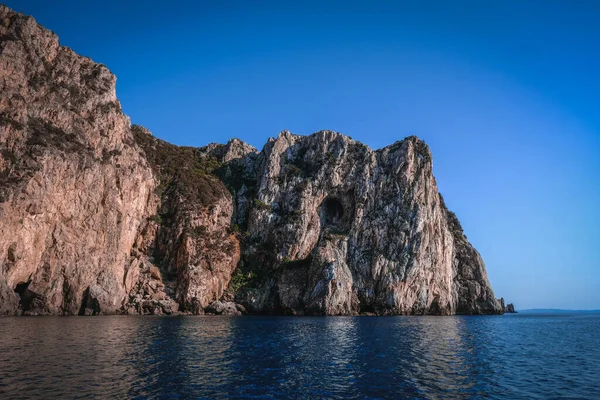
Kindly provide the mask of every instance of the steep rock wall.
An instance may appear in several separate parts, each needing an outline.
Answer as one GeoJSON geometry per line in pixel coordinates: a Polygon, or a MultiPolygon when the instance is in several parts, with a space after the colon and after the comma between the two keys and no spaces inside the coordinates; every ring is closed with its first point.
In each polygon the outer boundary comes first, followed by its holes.
{"type": "MultiPolygon", "coordinates": [[[[208,150],[179,149],[163,142],[157,147],[168,149],[167,156],[183,157],[184,164],[171,166],[172,170],[157,170],[161,154],[148,155],[149,148],[159,142],[146,132],[147,140],[140,140],[141,128],[131,127],[115,95],[115,77],[106,68],[61,46],[56,35],[36,24],[34,20],[0,5],[0,314],[25,314],[172,313],[180,311],[201,313],[209,303],[221,297],[239,257],[239,244],[228,231],[233,210],[230,194],[215,176],[187,168],[201,162],[208,150]]],[[[230,157],[234,150],[222,152],[222,157],[230,157]]]]}
{"type": "MultiPolygon", "coordinates": [[[[77,314],[85,303],[94,303],[93,309],[114,312],[121,307],[121,300],[126,295],[122,280],[130,261],[130,253],[155,183],[147,163],[131,138],[128,118],[122,114],[115,93],[115,77],[104,67],[61,46],[54,34],[42,28],[31,18],[16,14],[0,5],[0,241],[1,269],[6,282],[3,297],[17,296],[6,291],[6,287],[18,290],[23,311],[35,314],[77,314]]],[[[14,311],[12,304],[3,311],[10,314],[14,311]]]]}
{"type": "Polygon", "coordinates": [[[454,215],[448,211],[438,191],[432,172],[432,159],[428,147],[414,136],[377,151],[336,132],[322,131],[310,136],[297,136],[285,131],[268,143],[256,162],[257,196],[249,216],[243,268],[250,275],[268,277],[248,284],[246,289],[239,291],[238,300],[257,313],[275,309],[292,313],[335,314],[355,314],[363,311],[384,314],[417,314],[494,313],[501,311],[489,284],[482,259],[467,241],[454,215]]]}

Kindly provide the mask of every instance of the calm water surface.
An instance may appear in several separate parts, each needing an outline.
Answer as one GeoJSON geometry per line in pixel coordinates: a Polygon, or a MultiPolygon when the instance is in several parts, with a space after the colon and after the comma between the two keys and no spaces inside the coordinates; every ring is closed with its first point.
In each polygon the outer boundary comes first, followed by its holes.
{"type": "Polygon", "coordinates": [[[493,398],[510,399],[533,398],[567,398],[600,399],[600,314],[568,315],[517,315],[483,317],[330,317],[326,318],[276,317],[42,317],[0,318],[0,398],[289,398],[493,398]]]}

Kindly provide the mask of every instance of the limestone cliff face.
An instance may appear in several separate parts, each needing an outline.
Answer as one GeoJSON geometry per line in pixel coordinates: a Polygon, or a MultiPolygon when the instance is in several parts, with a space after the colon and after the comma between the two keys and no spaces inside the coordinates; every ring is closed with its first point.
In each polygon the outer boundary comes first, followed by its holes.
{"type": "Polygon", "coordinates": [[[225,145],[212,144],[203,148],[178,147],[159,140],[124,116],[115,94],[115,78],[105,67],[60,46],[57,37],[31,19],[0,5],[0,314],[71,314],[269,313],[351,315],[363,312],[382,314],[502,313],[489,284],[482,259],[467,240],[455,215],[447,210],[433,177],[431,155],[426,144],[413,136],[376,152],[340,133],[324,131],[306,137],[283,132],[260,152],[235,138],[225,145]]]}
{"type": "Polygon", "coordinates": [[[221,295],[227,285],[239,253],[237,242],[227,234],[233,209],[230,195],[217,178],[190,174],[176,166],[171,173],[156,174],[152,160],[138,143],[139,132],[131,128],[129,119],[123,114],[115,94],[115,77],[104,67],[61,46],[53,33],[37,25],[33,18],[20,15],[0,5],[0,314],[87,314],[124,312],[137,313],[169,313],[203,308],[221,295]],[[193,201],[198,191],[206,192],[207,188],[215,191],[208,203],[193,201]],[[170,219],[167,227],[160,223],[160,215],[170,219]],[[185,177],[197,185],[186,185],[185,177]]]}
{"type": "Polygon", "coordinates": [[[275,309],[285,312],[338,315],[372,312],[382,314],[421,314],[494,313],[501,312],[487,279],[484,264],[476,250],[468,243],[454,214],[448,211],[438,191],[432,172],[432,160],[428,147],[416,137],[410,137],[376,152],[340,133],[323,131],[307,137],[284,132],[267,144],[256,162],[257,196],[250,214],[242,269],[252,276],[271,275],[253,286],[251,281],[238,295],[238,300],[250,309],[258,312],[275,309]]]}
{"type": "Polygon", "coordinates": [[[56,36],[35,23],[32,18],[18,15],[0,5],[0,239],[1,271],[4,301],[0,307],[4,313],[13,313],[15,301],[20,295],[21,309],[30,313],[49,314],[76,314],[89,303],[94,308],[113,312],[121,307],[121,300],[126,294],[123,277],[131,262],[130,252],[146,212],[146,208],[155,183],[147,163],[132,139],[128,119],[122,114],[115,93],[115,78],[105,67],[60,46],[56,36]]]}

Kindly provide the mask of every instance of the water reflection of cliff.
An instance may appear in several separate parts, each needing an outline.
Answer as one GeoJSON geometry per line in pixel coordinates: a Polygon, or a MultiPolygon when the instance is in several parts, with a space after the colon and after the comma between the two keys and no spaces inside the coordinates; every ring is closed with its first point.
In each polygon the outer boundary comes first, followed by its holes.
{"type": "Polygon", "coordinates": [[[469,366],[463,355],[471,350],[465,340],[465,336],[461,326],[464,322],[462,319],[454,317],[444,317],[437,320],[430,317],[423,318],[412,318],[408,320],[399,321],[398,331],[404,331],[409,333],[411,339],[403,344],[413,355],[404,360],[409,362],[405,370],[406,378],[413,383],[416,391],[425,397],[434,397],[442,395],[446,398],[462,398],[467,396],[473,383],[470,375],[469,366]]]}
{"type": "Polygon", "coordinates": [[[360,368],[359,383],[355,388],[360,396],[388,397],[390,393],[398,393],[405,397],[433,398],[442,393],[448,398],[460,398],[462,391],[470,386],[468,367],[464,364],[461,354],[464,345],[460,331],[460,319],[449,317],[431,319],[427,317],[396,317],[391,319],[357,318],[360,345],[356,363],[360,368]]]}
{"type": "Polygon", "coordinates": [[[230,362],[229,385],[235,388],[235,395],[247,396],[260,395],[266,389],[276,397],[291,391],[310,397],[388,397],[391,391],[405,396],[426,397],[443,393],[449,398],[461,398],[473,385],[470,368],[463,357],[469,352],[468,345],[464,340],[465,333],[460,318],[364,318],[332,317],[325,319],[318,318],[260,319],[237,319],[232,322],[231,346],[227,351],[227,358],[230,362]]]}
{"type": "Polygon", "coordinates": [[[13,319],[3,319],[0,329],[0,398],[15,398],[15,396],[3,396],[3,391],[8,388],[14,393],[20,393],[19,397],[36,397],[49,398],[65,397],[69,393],[76,393],[81,396],[96,396],[112,398],[120,398],[125,397],[135,381],[134,369],[130,359],[132,347],[136,340],[137,321],[133,318],[129,321],[118,317],[84,318],[46,317],[19,320],[13,319]],[[119,382],[112,386],[106,382],[119,382]]]}
{"type": "Polygon", "coordinates": [[[132,346],[136,357],[131,361],[135,366],[136,385],[128,392],[128,397],[140,396],[144,397],[167,393],[172,397],[193,397],[218,395],[220,384],[226,381],[227,363],[225,356],[231,341],[231,318],[208,318],[200,317],[192,318],[176,317],[174,318],[144,318],[138,324],[136,335],[139,347],[132,346]]]}
{"type": "Polygon", "coordinates": [[[598,374],[600,317],[510,317],[365,317],[297,318],[267,317],[235,318],[188,317],[8,318],[0,320],[0,398],[70,398],[74,397],[121,398],[239,398],[243,397],[302,398],[498,398],[509,399],[538,397],[542,393],[558,398],[600,398],[597,380],[598,374]]]}

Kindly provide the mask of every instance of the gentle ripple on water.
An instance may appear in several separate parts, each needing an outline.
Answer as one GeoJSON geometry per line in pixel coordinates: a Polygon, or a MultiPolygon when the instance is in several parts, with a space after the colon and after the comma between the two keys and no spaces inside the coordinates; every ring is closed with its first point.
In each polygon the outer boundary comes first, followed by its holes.
{"type": "Polygon", "coordinates": [[[388,398],[488,398],[509,399],[532,398],[600,399],[600,315],[519,315],[472,317],[166,317],[53,317],[0,319],[0,398],[388,398]]]}

